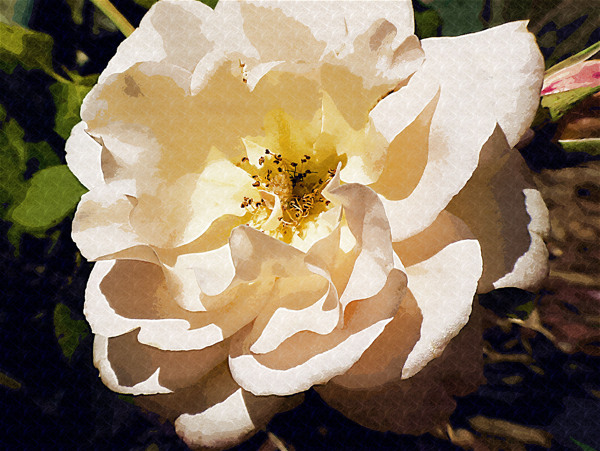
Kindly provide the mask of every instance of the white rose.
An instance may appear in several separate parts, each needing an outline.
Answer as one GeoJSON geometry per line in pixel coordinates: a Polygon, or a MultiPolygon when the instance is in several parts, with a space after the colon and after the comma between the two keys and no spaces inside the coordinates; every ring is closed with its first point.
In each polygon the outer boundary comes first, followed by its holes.
{"type": "Polygon", "coordinates": [[[214,11],[200,2],[163,0],[153,6],[136,31],[122,44],[82,106],[82,122],[74,128],[66,147],[69,167],[90,191],[82,197],[73,224],[73,237],[86,259],[96,261],[86,292],[85,313],[95,335],[94,361],[105,384],[114,391],[142,396],[141,401],[170,419],[189,446],[226,447],[240,442],[311,387],[349,418],[376,429],[420,434],[453,411],[453,396],[475,389],[482,377],[478,325],[469,322],[475,294],[501,287],[531,288],[545,275],[547,254],[542,238],[548,226],[547,211],[515,146],[529,125],[537,108],[543,73],[543,59],[524,22],[512,23],[471,35],[420,41],[413,35],[413,12],[409,1],[327,1],[239,2],[221,0],[214,11]]]}

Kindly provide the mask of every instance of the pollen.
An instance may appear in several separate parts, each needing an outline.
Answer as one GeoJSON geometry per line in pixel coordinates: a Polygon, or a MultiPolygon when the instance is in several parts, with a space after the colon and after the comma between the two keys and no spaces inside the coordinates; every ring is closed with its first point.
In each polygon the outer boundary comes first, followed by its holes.
{"type": "MultiPolygon", "coordinates": [[[[278,198],[280,203],[281,213],[276,217],[280,225],[268,232],[277,238],[287,241],[295,234],[302,234],[303,225],[307,218],[325,211],[330,203],[322,194],[322,190],[335,175],[335,169],[318,168],[311,161],[310,155],[304,155],[297,161],[290,160],[265,148],[264,155],[258,159],[259,166],[255,167],[249,164],[247,157],[242,158],[241,165],[245,170],[249,172],[253,180],[252,186],[262,192],[266,192],[278,198]]],[[[270,218],[275,207],[275,202],[268,197],[256,200],[246,197],[241,205],[252,216],[249,225],[259,228],[270,218]]]]}

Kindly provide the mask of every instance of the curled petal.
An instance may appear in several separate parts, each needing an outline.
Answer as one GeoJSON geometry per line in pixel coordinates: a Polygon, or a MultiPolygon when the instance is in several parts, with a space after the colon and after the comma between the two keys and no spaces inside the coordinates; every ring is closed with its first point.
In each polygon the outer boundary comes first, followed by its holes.
{"type": "Polygon", "coordinates": [[[392,231],[395,241],[412,236],[427,227],[467,182],[478,165],[480,151],[499,123],[507,138],[510,146],[516,144],[531,122],[537,108],[543,73],[543,61],[532,34],[528,33],[523,22],[515,22],[461,37],[432,39],[421,41],[426,58],[422,68],[416,72],[405,87],[383,99],[371,113],[376,127],[390,141],[412,122],[439,90],[439,99],[429,129],[422,132],[429,135],[427,163],[416,186],[407,198],[402,198],[405,192],[387,193],[386,210],[394,227],[392,231]]]}
{"type": "Polygon", "coordinates": [[[66,160],[71,171],[87,189],[91,189],[102,186],[105,182],[102,176],[101,163],[101,154],[102,146],[86,133],[87,124],[82,121],[73,127],[65,145],[66,155],[66,160]]]}
{"type": "Polygon", "coordinates": [[[84,311],[93,333],[107,337],[115,337],[141,327],[138,338],[141,343],[151,345],[160,349],[184,350],[205,348],[223,340],[223,330],[207,318],[195,328],[191,327],[190,320],[194,317],[187,316],[185,311],[177,309],[165,299],[166,289],[159,267],[150,263],[142,262],[119,262],[113,261],[96,262],[88,281],[84,311]],[[131,281],[137,282],[136,289],[132,289],[131,281]]]}
{"type": "Polygon", "coordinates": [[[494,288],[515,287],[528,290],[533,290],[539,287],[539,283],[545,278],[548,272],[548,259],[549,253],[544,241],[544,237],[548,236],[550,224],[548,211],[540,192],[534,189],[524,189],[525,205],[527,212],[531,219],[527,227],[530,238],[530,243],[529,247],[525,253],[517,259],[511,272],[494,282],[494,288]]]}
{"type": "Polygon", "coordinates": [[[136,404],[153,411],[174,422],[176,430],[190,448],[217,449],[228,448],[246,439],[263,427],[276,413],[290,409],[301,401],[301,396],[287,398],[271,396],[257,397],[240,388],[231,377],[225,363],[213,370],[196,384],[169,394],[150,395],[136,398],[136,404]]]}
{"type": "Polygon", "coordinates": [[[502,132],[498,126],[483,148],[480,165],[467,185],[448,205],[448,211],[462,219],[472,231],[481,244],[484,263],[484,272],[479,283],[478,292],[486,292],[496,288],[511,286],[524,289],[534,289],[547,272],[547,251],[542,238],[548,233],[549,223],[547,210],[531,178],[529,170],[518,151],[510,149],[502,132]]]}
{"type": "Polygon", "coordinates": [[[245,349],[242,336],[238,341],[232,342],[229,364],[233,377],[242,387],[256,395],[288,395],[303,391],[316,384],[325,383],[335,376],[346,372],[382,332],[397,310],[405,290],[406,276],[398,270],[392,270],[385,287],[373,298],[352,303],[346,310],[344,328],[336,328],[332,333],[323,336],[312,332],[300,332],[287,339],[274,351],[264,354],[253,354],[245,349]]]}
{"type": "Polygon", "coordinates": [[[114,391],[136,395],[145,394],[168,393],[175,390],[192,385],[227,358],[228,342],[221,342],[201,350],[185,351],[166,351],[138,342],[138,329],[117,337],[110,338],[96,335],[94,343],[94,362],[105,384],[114,391]]]}
{"type": "Polygon", "coordinates": [[[439,356],[450,341],[468,322],[478,281],[482,273],[483,265],[479,243],[475,240],[464,240],[450,244],[432,257],[422,262],[406,268],[408,279],[408,287],[415,297],[423,316],[420,337],[407,358],[402,371],[402,378],[406,379],[416,374],[432,360],[439,356]]]}
{"type": "Polygon", "coordinates": [[[456,402],[453,397],[466,395],[485,382],[483,371],[482,336],[477,305],[474,310],[469,322],[449,344],[440,356],[429,364],[416,375],[408,379],[401,379],[397,373],[395,380],[381,384],[368,384],[362,388],[355,386],[348,388],[335,379],[323,386],[314,388],[328,404],[352,420],[366,427],[384,432],[389,431],[401,434],[421,434],[434,431],[448,421],[449,417],[456,407],[456,402]]]}
{"type": "Polygon", "coordinates": [[[83,195],[76,211],[72,227],[72,238],[87,260],[96,260],[126,249],[146,244],[138,234],[132,226],[130,220],[130,215],[134,207],[131,199],[122,193],[122,189],[118,183],[108,185],[104,184],[83,195]]]}

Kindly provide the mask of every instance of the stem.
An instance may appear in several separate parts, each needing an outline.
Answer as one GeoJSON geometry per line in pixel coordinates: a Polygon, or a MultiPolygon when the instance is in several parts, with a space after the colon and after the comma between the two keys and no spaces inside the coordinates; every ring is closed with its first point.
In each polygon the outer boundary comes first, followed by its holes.
{"type": "Polygon", "coordinates": [[[61,76],[53,70],[51,70],[47,72],[48,74],[49,75],[59,82],[64,83],[70,83],[70,81],[65,78],[61,76]]]}
{"type": "Polygon", "coordinates": [[[116,26],[123,34],[127,37],[131,35],[135,29],[128,21],[116,8],[109,0],[91,0],[91,2],[105,14],[116,26]]]}

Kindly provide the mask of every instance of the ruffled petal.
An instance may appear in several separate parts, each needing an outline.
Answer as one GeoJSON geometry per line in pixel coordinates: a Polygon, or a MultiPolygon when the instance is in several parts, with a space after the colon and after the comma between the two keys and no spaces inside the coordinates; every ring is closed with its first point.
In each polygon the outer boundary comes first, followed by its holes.
{"type": "Polygon", "coordinates": [[[271,396],[265,397],[256,397],[240,388],[232,378],[225,364],[216,368],[195,385],[171,393],[137,397],[135,402],[142,407],[157,413],[173,422],[177,433],[191,449],[225,449],[244,441],[267,424],[276,413],[290,409],[302,401],[301,395],[289,398],[271,396]]]}
{"type": "Polygon", "coordinates": [[[129,248],[146,244],[143,239],[135,231],[130,222],[130,215],[133,209],[132,199],[122,193],[123,189],[117,182],[109,185],[104,184],[83,195],[76,211],[72,226],[72,238],[86,259],[92,261],[129,248]]]}
{"type": "Polygon", "coordinates": [[[236,281],[220,294],[213,296],[204,296],[200,301],[208,306],[209,311],[190,311],[183,308],[174,300],[178,292],[172,293],[160,264],[135,260],[99,261],[93,269],[88,282],[84,312],[93,332],[108,337],[118,336],[137,328],[141,328],[138,338],[141,343],[150,345],[159,349],[177,351],[204,349],[232,335],[254,320],[262,309],[272,300],[273,278],[263,277],[245,282],[236,281]]]}
{"type": "Polygon", "coordinates": [[[482,273],[483,265],[479,243],[475,240],[464,240],[450,244],[432,257],[417,264],[407,267],[408,287],[415,297],[423,316],[423,320],[419,339],[408,356],[402,370],[402,378],[405,379],[415,375],[431,361],[440,355],[452,338],[456,336],[469,320],[478,281],[482,273]]]}
{"type": "Polygon", "coordinates": [[[105,183],[102,176],[101,163],[101,156],[102,146],[86,133],[87,124],[82,121],[73,127],[65,145],[66,155],[66,160],[69,168],[84,186],[90,190],[96,187],[101,187],[105,183]]]}
{"type": "Polygon", "coordinates": [[[93,333],[107,337],[117,337],[140,327],[138,339],[141,343],[167,350],[189,350],[202,349],[224,340],[223,329],[212,322],[210,317],[205,317],[182,310],[170,299],[159,267],[151,263],[131,261],[111,261],[98,261],[91,272],[86,291],[86,301],[84,307],[84,313],[93,333]],[[190,322],[195,323],[193,328],[190,322]]]}
{"type": "MultiPolygon", "coordinates": [[[[410,353],[422,337],[425,327],[430,327],[436,319],[429,318],[427,324],[423,323],[424,314],[431,315],[431,309],[420,310],[422,305],[428,305],[423,301],[424,293],[417,288],[416,293],[420,296],[418,301],[409,289],[400,303],[400,307],[391,323],[387,325],[384,331],[361,357],[345,374],[338,376],[334,379],[335,384],[350,388],[363,389],[382,385],[399,377],[410,353]]],[[[404,241],[392,245],[403,265],[424,277],[426,272],[419,270],[418,264],[429,265],[428,261],[453,243],[459,243],[473,238],[472,233],[461,220],[447,212],[442,212],[433,224],[422,232],[404,241]]],[[[444,266],[452,263],[446,262],[443,266],[445,272],[433,273],[434,269],[429,270],[430,285],[440,287],[439,293],[445,293],[445,289],[455,289],[450,295],[443,294],[446,298],[459,295],[449,279],[447,273],[450,269],[444,266]]],[[[476,282],[477,271],[465,277],[472,277],[471,285],[476,282]]],[[[469,303],[469,293],[465,300],[465,310],[469,303]]],[[[434,345],[443,347],[443,341],[437,341],[434,345]]],[[[466,251],[462,256],[467,260],[469,256],[466,251]]],[[[444,254],[437,257],[443,260],[444,254]]],[[[438,303],[443,306],[443,302],[438,303]]]]}
{"type": "Polygon", "coordinates": [[[115,337],[109,338],[99,335],[95,335],[94,348],[94,363],[100,372],[101,379],[111,390],[136,395],[145,394],[167,393],[194,384],[215,367],[227,359],[228,347],[229,343],[224,341],[200,350],[184,351],[165,351],[139,342],[137,337],[139,329],[115,337]]]}
{"type": "Polygon", "coordinates": [[[479,167],[465,187],[448,205],[448,211],[462,219],[472,231],[481,244],[484,263],[484,272],[480,281],[478,291],[485,292],[498,288],[511,286],[524,289],[534,289],[547,273],[547,262],[548,254],[542,238],[548,233],[549,225],[548,212],[531,178],[529,169],[518,151],[511,150],[501,130],[498,126],[484,147],[479,167]]]}
{"type": "MultiPolygon", "coordinates": [[[[369,188],[356,184],[340,185],[337,174],[324,192],[325,196],[343,207],[345,222],[356,243],[354,249],[346,254],[339,248],[341,240],[341,226],[336,227],[331,234],[313,244],[303,262],[295,265],[296,280],[289,280],[289,294],[285,296],[285,289],[277,296],[280,300],[275,309],[261,312],[249,334],[232,343],[232,352],[229,363],[235,379],[246,389],[257,395],[275,394],[284,395],[300,392],[315,384],[323,383],[347,370],[373,342],[396,313],[401,303],[407,280],[401,263],[394,258],[388,222],[382,205],[377,195],[369,188]],[[292,334],[274,332],[288,329],[291,316],[295,322],[307,323],[306,311],[312,311],[316,316],[313,324],[292,330],[292,334]],[[303,266],[314,273],[315,281],[302,281],[300,277],[303,266]],[[307,287],[298,292],[297,286],[307,287]]],[[[304,257],[303,252],[288,250],[304,257]]],[[[287,281],[281,279],[282,288],[287,281]]]]}
{"type": "Polygon", "coordinates": [[[482,334],[477,305],[475,306],[469,322],[451,341],[440,356],[430,363],[416,375],[408,379],[401,379],[398,373],[396,378],[388,383],[367,385],[364,389],[354,386],[348,388],[334,379],[324,386],[316,386],[316,390],[328,404],[350,419],[368,428],[386,432],[391,431],[395,433],[419,435],[428,432],[432,432],[447,422],[456,406],[455,396],[464,396],[476,389],[484,382],[483,369],[482,334]]]}
{"type": "Polygon", "coordinates": [[[113,74],[123,72],[138,62],[162,62],[170,64],[192,71],[198,62],[213,49],[217,40],[226,38],[226,30],[221,29],[220,33],[216,36],[207,32],[207,28],[214,32],[216,28],[208,26],[215,15],[212,9],[204,4],[193,1],[171,0],[164,0],[159,3],[154,4],[142,20],[138,28],[124,41],[119,46],[116,53],[100,76],[99,83],[103,82],[113,74]],[[193,42],[195,45],[182,45],[182,42],[193,42]]]}
{"type": "Polygon", "coordinates": [[[543,75],[543,60],[533,36],[527,32],[525,22],[514,22],[462,37],[425,39],[421,44],[425,53],[425,64],[413,76],[405,87],[383,99],[371,113],[376,127],[390,141],[412,122],[439,90],[439,99],[428,131],[427,162],[417,185],[407,198],[402,198],[406,193],[402,190],[387,195],[386,209],[393,225],[394,240],[404,239],[426,228],[468,181],[478,164],[480,151],[498,123],[506,135],[510,146],[516,144],[531,122],[537,108],[543,75]]]}

